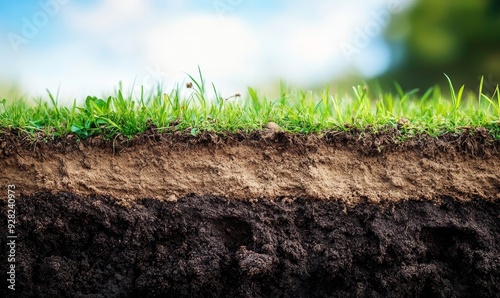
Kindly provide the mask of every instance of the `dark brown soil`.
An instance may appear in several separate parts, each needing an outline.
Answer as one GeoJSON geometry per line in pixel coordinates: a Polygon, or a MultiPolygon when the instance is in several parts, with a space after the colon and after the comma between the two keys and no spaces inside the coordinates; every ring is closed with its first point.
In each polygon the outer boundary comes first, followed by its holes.
{"type": "MultiPolygon", "coordinates": [[[[162,202],[152,199],[135,200],[130,207],[119,206],[113,198],[99,196],[81,197],[68,193],[51,194],[44,193],[19,198],[17,202],[18,218],[18,265],[16,297],[403,297],[500,297],[500,203],[483,201],[458,202],[452,198],[438,198],[434,202],[413,200],[382,204],[364,203],[349,208],[340,202],[309,199],[260,200],[255,202],[217,198],[188,196],[175,202],[162,202]]],[[[0,296],[13,295],[6,288],[5,274],[1,280],[0,296]]],[[[1,256],[1,268],[6,268],[6,258],[1,256]]],[[[0,246],[6,248],[6,238],[1,237],[0,246]]],[[[2,211],[6,208],[6,202],[1,200],[2,211]]]]}

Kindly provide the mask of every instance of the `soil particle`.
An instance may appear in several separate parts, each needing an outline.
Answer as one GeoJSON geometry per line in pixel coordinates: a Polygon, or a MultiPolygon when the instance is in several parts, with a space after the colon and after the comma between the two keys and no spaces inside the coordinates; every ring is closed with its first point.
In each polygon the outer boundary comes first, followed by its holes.
{"type": "MultiPolygon", "coordinates": [[[[41,193],[17,198],[16,207],[18,212],[16,266],[16,297],[498,297],[500,290],[500,203],[481,200],[463,202],[447,197],[440,198],[440,203],[413,200],[379,204],[363,203],[350,207],[339,201],[302,198],[250,202],[209,196],[180,198],[175,202],[164,202],[152,199],[135,200],[130,207],[119,206],[113,198],[100,196],[82,197],[67,193],[41,193]]],[[[0,282],[0,296],[8,298],[10,294],[4,277],[0,282]]],[[[6,257],[0,260],[0,268],[7,268],[6,257]]],[[[0,246],[6,247],[6,237],[1,237],[0,246]]],[[[7,203],[0,200],[0,206],[4,211],[7,203]]]]}
{"type": "Polygon", "coordinates": [[[240,269],[244,272],[250,277],[255,275],[260,274],[270,273],[278,261],[275,257],[265,254],[261,254],[251,251],[247,250],[246,246],[241,246],[236,255],[239,265],[240,269]]]}

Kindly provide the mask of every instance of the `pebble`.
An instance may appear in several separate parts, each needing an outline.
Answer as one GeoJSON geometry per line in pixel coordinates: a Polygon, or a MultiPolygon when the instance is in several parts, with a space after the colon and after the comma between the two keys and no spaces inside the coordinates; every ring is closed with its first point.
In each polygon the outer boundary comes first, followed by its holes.
{"type": "Polygon", "coordinates": [[[276,131],[280,131],[281,129],[281,128],[277,123],[273,122],[268,122],[265,126],[265,128],[271,130],[276,131]]]}

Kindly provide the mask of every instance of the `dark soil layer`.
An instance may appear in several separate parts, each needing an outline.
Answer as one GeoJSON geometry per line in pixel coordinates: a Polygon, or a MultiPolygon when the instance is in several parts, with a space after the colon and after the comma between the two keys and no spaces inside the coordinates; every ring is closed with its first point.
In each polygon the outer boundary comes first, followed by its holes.
{"type": "MultiPolygon", "coordinates": [[[[17,297],[256,297],[500,297],[500,202],[480,200],[465,202],[443,197],[432,202],[419,200],[388,202],[381,204],[361,203],[349,208],[339,201],[304,199],[260,200],[255,202],[209,197],[184,197],[173,203],[149,199],[134,201],[130,207],[119,206],[114,199],[99,196],[80,197],[67,193],[51,194],[45,193],[19,197],[16,204],[18,219],[17,276],[17,297]]],[[[1,280],[0,297],[9,296],[5,275],[1,280]]],[[[1,256],[1,268],[7,268],[6,257],[1,256]]],[[[2,250],[6,248],[6,237],[0,239],[2,250]]],[[[6,209],[6,202],[1,200],[2,211],[6,209]]]]}

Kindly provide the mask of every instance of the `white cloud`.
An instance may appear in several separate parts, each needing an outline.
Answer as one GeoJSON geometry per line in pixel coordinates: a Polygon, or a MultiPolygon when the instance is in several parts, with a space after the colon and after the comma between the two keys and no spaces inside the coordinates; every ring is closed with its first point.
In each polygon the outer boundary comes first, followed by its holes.
{"type": "Polygon", "coordinates": [[[258,53],[256,53],[258,40],[253,31],[244,23],[236,19],[226,18],[223,21],[215,15],[201,14],[186,17],[170,23],[168,22],[157,26],[145,35],[144,44],[148,49],[147,54],[151,64],[157,63],[163,71],[173,76],[181,70],[195,75],[198,64],[202,69],[204,75],[215,81],[226,81],[234,83],[243,79],[249,80],[252,76],[256,76],[260,70],[256,65],[259,58],[258,53]]]}
{"type": "Polygon", "coordinates": [[[86,9],[75,5],[70,5],[65,14],[68,25],[73,29],[88,34],[92,34],[93,36],[105,34],[115,30],[122,30],[130,25],[134,22],[145,20],[152,12],[150,0],[129,0],[125,1],[117,0],[104,0],[99,2],[99,6],[86,9]]]}
{"type": "Polygon", "coordinates": [[[33,96],[46,96],[46,88],[54,93],[60,88],[61,102],[66,103],[71,102],[75,98],[85,98],[88,94],[99,95],[104,91],[111,91],[118,84],[119,80],[123,80],[131,82],[134,79],[133,74],[127,73],[129,69],[115,65],[111,66],[97,62],[94,54],[86,55],[82,53],[92,53],[92,47],[82,44],[73,44],[55,49],[41,50],[34,54],[28,55],[19,63],[18,67],[25,70],[22,74],[22,78],[21,83],[28,88],[33,96]]]}
{"type": "Polygon", "coordinates": [[[364,26],[375,9],[384,7],[389,0],[377,0],[369,1],[355,0],[347,3],[343,1],[324,1],[312,2],[304,0],[291,1],[282,9],[268,15],[245,15],[245,5],[235,7],[233,11],[222,18],[213,10],[192,12],[192,1],[163,1],[160,8],[155,0],[103,0],[97,6],[83,8],[71,2],[61,14],[64,27],[70,31],[71,37],[55,45],[27,53],[19,66],[26,86],[40,94],[47,87],[54,89],[60,82],[62,90],[68,90],[68,95],[97,94],[111,89],[120,81],[130,86],[136,77],[136,84],[152,85],[155,79],[167,80],[167,84],[180,82],[186,78],[185,72],[196,75],[199,64],[204,75],[226,94],[244,91],[245,86],[264,84],[275,78],[283,78],[302,85],[321,83],[343,74],[352,66],[359,66],[363,74],[373,75],[383,69],[388,59],[387,49],[374,42],[375,48],[366,48],[351,66],[340,49],[341,42],[350,42],[353,30],[364,26]],[[378,63],[366,63],[374,58],[378,63]]]}

